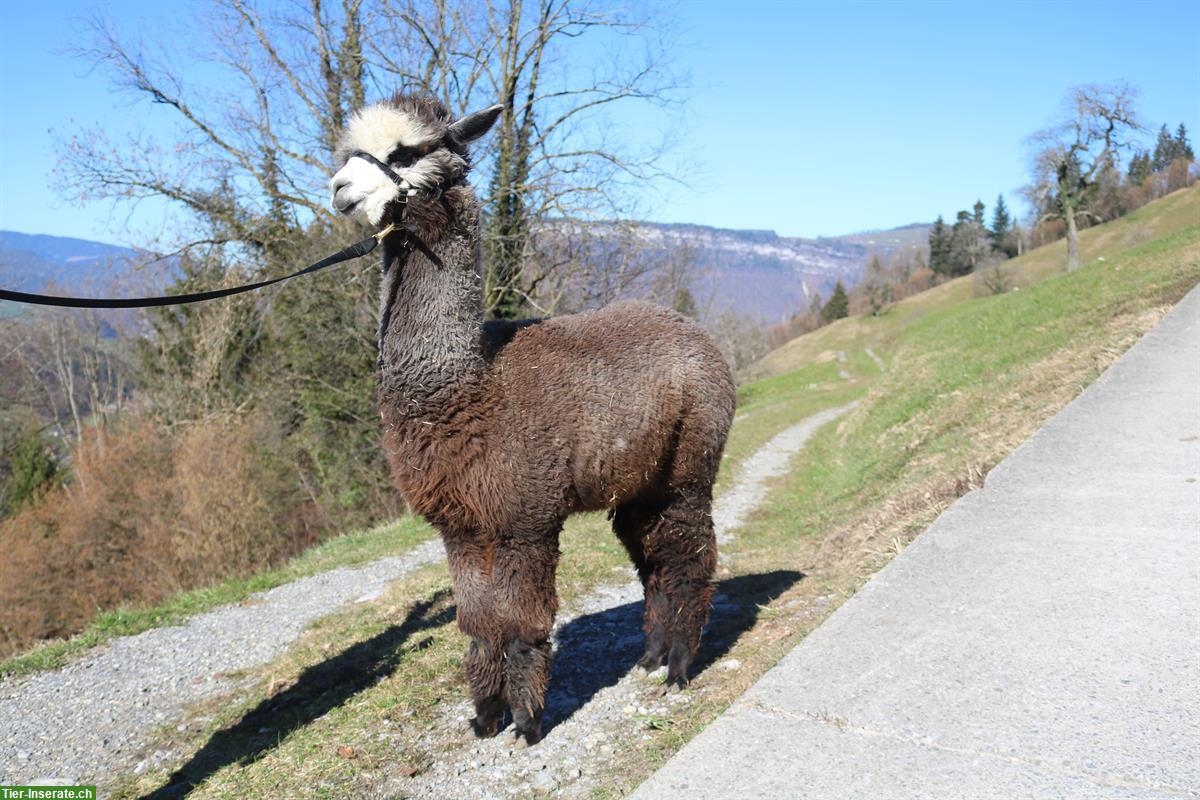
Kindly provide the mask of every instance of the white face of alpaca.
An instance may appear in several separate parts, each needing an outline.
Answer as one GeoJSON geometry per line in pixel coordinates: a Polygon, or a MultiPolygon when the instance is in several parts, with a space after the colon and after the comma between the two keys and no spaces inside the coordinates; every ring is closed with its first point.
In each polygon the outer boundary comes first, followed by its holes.
{"type": "Polygon", "coordinates": [[[401,111],[381,105],[366,107],[353,115],[342,138],[339,151],[363,151],[389,166],[402,180],[402,186],[398,185],[378,166],[361,157],[351,157],[330,181],[332,207],[336,211],[352,215],[374,226],[380,224],[388,204],[398,199],[402,191],[412,188],[431,188],[437,185],[437,179],[424,167],[420,154],[429,144],[438,139],[439,133],[401,111]]]}
{"type": "Polygon", "coordinates": [[[380,226],[389,204],[411,191],[430,192],[446,188],[465,175],[470,166],[464,156],[459,154],[462,148],[486,134],[502,112],[503,106],[497,105],[468,115],[443,127],[439,122],[431,126],[393,106],[379,104],[365,108],[353,115],[339,143],[338,151],[342,153],[364,152],[387,165],[400,179],[400,186],[375,164],[361,157],[350,157],[330,181],[333,210],[355,216],[374,226],[380,226]]]}

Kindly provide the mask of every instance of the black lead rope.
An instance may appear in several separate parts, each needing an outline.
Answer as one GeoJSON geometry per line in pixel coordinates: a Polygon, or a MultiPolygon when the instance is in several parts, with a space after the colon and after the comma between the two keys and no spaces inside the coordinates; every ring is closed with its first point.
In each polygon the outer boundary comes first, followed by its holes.
{"type": "Polygon", "coordinates": [[[336,253],[303,269],[288,275],[244,285],[195,293],[143,298],[82,298],[44,295],[0,289],[0,300],[48,306],[107,309],[153,307],[201,302],[251,291],[307,274],[368,254],[374,250],[384,234],[375,234],[347,247],[336,253]]]}
{"type": "MultiPolygon", "coordinates": [[[[0,300],[47,306],[107,309],[154,307],[195,303],[253,291],[370,254],[386,236],[394,231],[398,232],[404,237],[406,245],[414,246],[432,263],[439,268],[443,267],[442,260],[417,236],[416,227],[409,223],[392,223],[382,230],[311,265],[289,275],[239,286],[188,294],[142,298],[80,298],[26,293],[0,288],[0,300]]],[[[364,151],[357,151],[350,156],[362,158],[380,169],[403,190],[407,189],[406,184],[389,166],[364,151]]],[[[409,195],[401,194],[401,203],[407,203],[409,195]]],[[[441,195],[440,186],[436,196],[441,195]]]]}

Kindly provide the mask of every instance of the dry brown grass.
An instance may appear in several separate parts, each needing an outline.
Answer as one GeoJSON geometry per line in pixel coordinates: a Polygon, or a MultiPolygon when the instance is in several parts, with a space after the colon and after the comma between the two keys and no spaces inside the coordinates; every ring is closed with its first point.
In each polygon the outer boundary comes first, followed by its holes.
{"type": "Polygon", "coordinates": [[[272,515],[283,494],[295,492],[294,469],[276,457],[270,429],[254,417],[218,417],[199,422],[166,437],[156,424],[146,421],[115,431],[90,431],[73,453],[73,480],[33,507],[0,524],[0,545],[7,556],[0,564],[0,656],[14,653],[41,639],[68,635],[80,629],[101,610],[128,603],[151,603],[222,577],[251,574],[301,550],[316,540],[317,526],[303,516],[281,521],[272,515]]]}

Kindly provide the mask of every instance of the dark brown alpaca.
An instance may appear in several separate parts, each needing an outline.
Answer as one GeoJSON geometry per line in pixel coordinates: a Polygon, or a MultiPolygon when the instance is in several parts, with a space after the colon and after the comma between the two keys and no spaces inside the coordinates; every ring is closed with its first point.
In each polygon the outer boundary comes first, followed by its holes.
{"type": "Polygon", "coordinates": [[[404,220],[414,224],[441,266],[394,234],[385,239],[378,379],[385,448],[396,484],[408,500],[443,536],[457,602],[459,627],[472,638],[464,663],[477,714],[472,727],[481,737],[495,734],[505,703],[511,708],[517,739],[537,742],[552,658],[550,637],[557,606],[555,583],[559,532],[568,514],[609,508],[616,533],[633,559],[645,589],[646,670],[668,662],[668,684],[684,686],[706,621],[717,554],[710,513],[712,486],[734,411],[735,392],[729,369],[708,335],[685,317],[647,303],[623,303],[579,315],[515,322],[483,322],[478,199],[466,181],[469,163],[466,145],[486,133],[500,113],[498,106],[454,122],[441,104],[426,98],[399,96],[354,115],[339,147],[341,168],[331,181],[334,208],[381,226],[397,219],[408,194],[404,220]]]}

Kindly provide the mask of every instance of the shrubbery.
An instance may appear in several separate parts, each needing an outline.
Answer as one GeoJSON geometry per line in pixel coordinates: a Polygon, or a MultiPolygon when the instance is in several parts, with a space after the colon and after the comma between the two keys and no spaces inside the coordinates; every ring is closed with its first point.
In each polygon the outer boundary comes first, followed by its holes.
{"type": "Polygon", "coordinates": [[[259,415],[222,415],[191,423],[170,433],[147,419],[106,432],[90,429],[74,451],[73,480],[0,524],[0,608],[5,609],[0,630],[0,655],[9,655],[43,638],[67,635],[79,630],[97,611],[128,603],[153,603],[184,589],[211,583],[214,577],[251,574],[294,554],[316,541],[321,526],[313,501],[304,498],[298,471],[275,427],[259,415]],[[280,508],[293,509],[285,519],[277,515],[280,508]]]}

